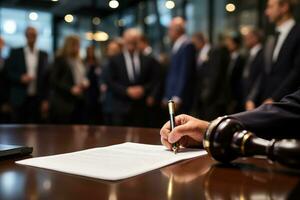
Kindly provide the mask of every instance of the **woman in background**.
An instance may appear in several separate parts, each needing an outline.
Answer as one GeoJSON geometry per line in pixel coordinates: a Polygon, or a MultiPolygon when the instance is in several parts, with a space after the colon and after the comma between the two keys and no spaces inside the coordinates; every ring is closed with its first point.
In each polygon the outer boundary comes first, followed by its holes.
{"type": "Polygon", "coordinates": [[[99,62],[98,61],[95,54],[95,46],[88,46],[86,50],[86,57],[84,61],[87,73],[87,77],[90,83],[90,87],[88,88],[86,96],[87,100],[87,123],[92,124],[99,124],[102,118],[101,115],[100,95],[100,91],[98,86],[99,84],[99,78],[102,73],[102,69],[99,62]]]}
{"type": "Polygon", "coordinates": [[[80,48],[80,38],[75,35],[71,35],[66,37],[64,43],[63,48],[59,51],[52,68],[50,79],[51,88],[50,101],[50,118],[51,122],[56,123],[83,123],[84,117],[84,113],[86,105],[85,98],[85,93],[89,86],[89,82],[86,76],[86,71],[83,63],[81,59],[79,54],[80,48]]]}

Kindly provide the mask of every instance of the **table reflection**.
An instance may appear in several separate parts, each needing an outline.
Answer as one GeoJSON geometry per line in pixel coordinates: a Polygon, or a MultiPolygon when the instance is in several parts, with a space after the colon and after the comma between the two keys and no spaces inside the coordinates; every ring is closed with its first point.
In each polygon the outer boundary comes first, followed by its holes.
{"type": "Polygon", "coordinates": [[[209,171],[211,164],[211,160],[212,159],[207,156],[205,156],[201,158],[201,162],[194,162],[194,160],[189,160],[177,165],[172,165],[165,168],[161,169],[162,174],[170,179],[173,178],[174,182],[183,184],[188,183],[189,183],[200,177],[204,175],[209,171]]]}
{"type": "MultiPolygon", "coordinates": [[[[206,174],[204,178],[203,186],[205,193],[205,199],[241,199],[245,200],[250,199],[289,199],[292,191],[295,191],[295,188],[299,187],[298,180],[299,182],[299,177],[280,172],[275,170],[269,172],[267,169],[263,168],[256,167],[251,165],[250,167],[246,164],[225,165],[217,164],[212,166],[206,174]]],[[[298,194],[299,196],[299,189],[298,194]]]]}

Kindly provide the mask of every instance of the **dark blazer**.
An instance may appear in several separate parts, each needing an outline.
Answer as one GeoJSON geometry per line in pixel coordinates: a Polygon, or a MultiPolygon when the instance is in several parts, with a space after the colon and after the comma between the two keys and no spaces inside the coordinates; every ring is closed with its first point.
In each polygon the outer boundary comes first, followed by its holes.
{"type": "Polygon", "coordinates": [[[132,110],[135,104],[145,105],[145,98],[138,100],[133,100],[127,96],[127,88],[130,86],[141,85],[145,90],[145,97],[153,90],[153,86],[155,83],[155,74],[153,71],[154,68],[151,65],[150,59],[140,54],[140,75],[136,78],[135,82],[130,81],[128,75],[125,62],[125,58],[122,52],[121,54],[111,58],[108,65],[107,78],[108,85],[112,92],[113,101],[115,105],[113,110],[118,112],[118,114],[127,114],[131,110],[132,110]]]}
{"type": "Polygon", "coordinates": [[[244,94],[243,91],[243,87],[241,87],[242,83],[242,75],[244,67],[245,60],[243,56],[239,53],[236,59],[232,60],[228,63],[232,64],[230,71],[228,73],[228,94],[230,98],[230,101],[227,110],[228,113],[232,113],[239,112],[243,110],[243,98],[244,94]]]}
{"type": "Polygon", "coordinates": [[[164,99],[170,99],[175,96],[179,97],[182,101],[181,110],[187,113],[190,111],[193,101],[193,89],[196,76],[196,50],[193,44],[188,40],[182,44],[180,48],[176,52],[171,55],[171,61],[169,69],[167,74],[166,81],[164,99]]]}
{"type": "Polygon", "coordinates": [[[263,49],[260,49],[250,63],[247,63],[246,61],[246,65],[249,64],[249,74],[247,77],[243,77],[242,83],[243,87],[243,93],[244,101],[250,99],[256,102],[256,99],[253,99],[251,95],[253,95],[252,92],[255,92],[251,90],[255,90],[257,82],[262,74],[264,69],[263,66],[264,61],[263,60],[263,49]]]}
{"type": "MultiPolygon", "coordinates": [[[[10,82],[10,101],[13,106],[19,106],[23,104],[27,96],[27,86],[21,83],[21,76],[26,73],[27,69],[25,59],[24,48],[12,49],[6,65],[7,75],[10,82]]],[[[48,56],[46,52],[39,50],[38,60],[37,73],[37,97],[41,100],[45,99],[47,95],[46,92],[47,92],[45,88],[47,84],[45,80],[45,73],[48,62],[48,56]]]]}
{"type": "Polygon", "coordinates": [[[73,112],[78,101],[84,101],[84,93],[80,96],[75,96],[71,93],[71,89],[75,84],[72,71],[71,72],[71,67],[69,63],[66,58],[60,57],[56,57],[51,69],[50,82],[51,93],[50,96],[50,117],[58,122],[62,122],[66,120],[69,120],[73,112]]]}
{"type": "Polygon", "coordinates": [[[259,95],[261,100],[262,101],[268,98],[272,98],[273,100],[278,101],[284,96],[293,92],[300,86],[300,25],[296,24],[292,29],[285,40],[281,49],[279,53],[277,61],[271,65],[270,69],[266,66],[267,60],[265,60],[265,65],[266,67],[261,79],[260,89],[261,95],[259,95]]]}
{"type": "Polygon", "coordinates": [[[158,102],[160,102],[162,97],[162,93],[164,89],[163,84],[164,86],[164,73],[163,69],[161,65],[157,60],[151,53],[150,55],[146,55],[147,59],[149,59],[150,65],[152,69],[151,70],[153,74],[153,84],[148,96],[154,97],[154,99],[158,102]]]}
{"type": "Polygon", "coordinates": [[[4,102],[5,104],[8,100],[9,94],[9,82],[7,78],[7,72],[5,64],[5,60],[3,59],[4,60],[0,60],[1,63],[0,64],[1,65],[0,68],[0,107],[4,102]]]}
{"type": "Polygon", "coordinates": [[[265,104],[252,111],[239,113],[231,116],[241,121],[248,130],[253,132],[261,137],[268,138],[300,138],[300,126],[299,128],[300,120],[300,89],[292,94],[287,96],[277,103],[269,104],[265,104]]]}
{"type": "Polygon", "coordinates": [[[199,117],[208,120],[212,120],[218,116],[226,113],[226,108],[228,99],[226,79],[226,75],[228,70],[228,66],[230,58],[228,50],[224,47],[213,47],[209,53],[209,59],[201,69],[199,79],[201,79],[200,85],[198,93],[200,94],[199,103],[201,107],[199,111],[200,112],[199,117]]]}

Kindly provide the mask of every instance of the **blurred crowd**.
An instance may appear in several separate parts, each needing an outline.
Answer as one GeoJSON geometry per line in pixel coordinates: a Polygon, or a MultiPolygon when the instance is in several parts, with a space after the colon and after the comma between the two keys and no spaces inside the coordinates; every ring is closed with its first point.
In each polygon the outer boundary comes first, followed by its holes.
{"type": "Polygon", "coordinates": [[[11,50],[10,56],[6,59],[1,58],[1,50],[5,42],[0,37],[0,123],[9,123],[102,124],[106,125],[129,126],[159,127],[168,119],[167,102],[172,99],[176,104],[177,113],[186,113],[209,121],[219,116],[254,109],[262,104],[275,102],[298,88],[300,83],[300,27],[292,16],[293,8],[292,1],[284,0],[269,0],[266,9],[266,15],[269,21],[275,25],[274,33],[266,36],[262,31],[254,27],[249,27],[241,33],[237,32],[221,35],[217,44],[210,44],[204,33],[198,32],[188,37],[185,28],[185,20],[180,17],[173,18],[168,28],[168,37],[172,44],[169,52],[156,54],[153,50],[147,37],[138,29],[132,28],[125,30],[121,37],[111,40],[107,43],[105,55],[99,60],[95,55],[95,46],[89,46],[86,50],[86,58],[80,58],[80,38],[75,35],[66,36],[63,47],[56,52],[54,60],[50,62],[47,53],[37,48],[36,41],[38,36],[37,31],[34,27],[27,27],[25,35],[27,41],[26,46],[11,50]]]}

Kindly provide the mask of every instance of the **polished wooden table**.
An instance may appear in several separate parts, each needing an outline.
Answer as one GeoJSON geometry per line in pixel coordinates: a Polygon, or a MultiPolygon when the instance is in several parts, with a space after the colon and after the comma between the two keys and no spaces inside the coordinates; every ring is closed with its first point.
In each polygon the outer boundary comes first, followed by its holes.
{"type": "MultiPolygon", "coordinates": [[[[110,200],[129,199],[151,200],[156,199],[279,199],[300,199],[300,173],[294,170],[290,170],[258,158],[238,160],[231,165],[226,166],[216,163],[207,156],[181,162],[131,178],[115,182],[87,178],[38,168],[17,165],[13,162],[22,158],[0,159],[0,199],[106,199],[110,200]]],[[[1,125],[0,130],[0,143],[34,146],[33,156],[43,156],[63,153],[127,142],[125,141],[153,144],[160,144],[159,129],[130,128],[97,126],[55,126],[51,125],[31,126],[1,125]]]]}

